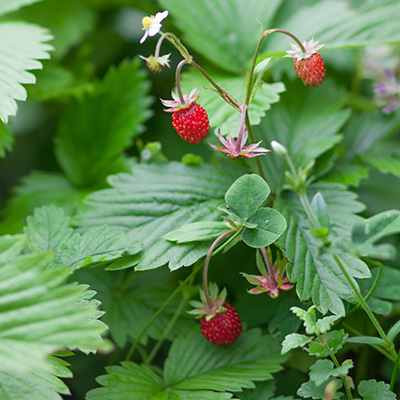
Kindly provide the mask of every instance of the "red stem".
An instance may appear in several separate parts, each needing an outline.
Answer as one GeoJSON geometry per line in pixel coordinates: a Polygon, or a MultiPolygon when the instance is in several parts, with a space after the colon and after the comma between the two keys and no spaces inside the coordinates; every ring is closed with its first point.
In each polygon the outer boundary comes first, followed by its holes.
{"type": "Polygon", "coordinates": [[[208,268],[211,256],[214,249],[217,244],[223,239],[230,234],[236,231],[236,228],[225,232],[217,238],[215,240],[210,247],[207,253],[203,269],[203,288],[205,296],[208,305],[211,310],[213,306],[213,302],[210,296],[208,289],[208,284],[207,280],[208,268]]]}

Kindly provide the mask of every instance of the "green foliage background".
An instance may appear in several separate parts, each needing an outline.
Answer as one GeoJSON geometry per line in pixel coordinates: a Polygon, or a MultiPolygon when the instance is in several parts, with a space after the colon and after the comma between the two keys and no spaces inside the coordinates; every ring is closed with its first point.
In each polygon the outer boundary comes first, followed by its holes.
{"type": "MultiPolygon", "coordinates": [[[[0,364],[0,399],[62,399],[198,399],[287,400],[299,397],[323,398],[325,383],[349,372],[363,400],[396,399],[389,386],[392,364],[368,345],[379,345],[370,324],[360,310],[339,320],[328,335],[341,361],[351,357],[355,365],[337,368],[327,360],[314,361],[299,348],[312,342],[310,338],[291,336],[283,347],[293,351],[281,356],[281,344],[286,335],[305,331],[290,308],[315,306],[319,314],[343,316],[355,302],[350,289],[330,255],[321,256],[307,218],[295,194],[284,189],[286,162],[274,152],[259,158],[269,186],[259,203],[244,216],[238,196],[225,194],[237,177],[258,172],[256,162],[241,159],[230,162],[210,149],[218,131],[236,136],[241,116],[210,89],[207,81],[196,71],[185,66],[181,84],[187,93],[196,85],[201,91],[200,103],[208,110],[212,130],[206,140],[196,146],[184,142],[177,136],[158,99],[168,99],[174,86],[174,68],[181,58],[166,40],[161,54],[171,53],[171,68],[152,76],[137,55],[152,55],[157,38],[150,38],[141,46],[141,17],[166,9],[170,11],[162,29],[178,35],[204,69],[240,103],[246,76],[261,28],[286,28],[304,41],[314,37],[326,45],[322,49],[328,76],[320,88],[308,89],[296,78],[290,59],[281,58],[291,43],[288,37],[275,34],[265,40],[258,61],[272,57],[262,77],[264,81],[248,110],[256,138],[268,149],[273,139],[286,146],[297,169],[315,160],[309,198],[320,192],[327,206],[333,237],[344,243],[342,261],[364,296],[378,275],[380,280],[368,303],[394,341],[400,327],[399,263],[400,195],[400,111],[385,115],[374,97],[373,83],[383,81],[385,67],[400,72],[400,3],[396,0],[343,1],[339,0],[133,0],[4,0],[0,6],[0,190],[0,364]],[[241,242],[211,260],[210,279],[226,288],[244,323],[245,333],[229,348],[216,348],[201,337],[197,321],[187,315],[188,299],[196,297],[200,276],[191,275],[221,229],[222,204],[237,205],[236,215],[250,223],[269,194],[275,210],[263,207],[282,229],[268,243],[274,242],[286,226],[277,215],[277,210],[286,218],[287,228],[272,251],[283,250],[289,259],[287,274],[296,287],[273,300],[268,295],[250,296],[248,284],[239,272],[257,273],[255,251],[241,242]],[[149,328],[142,332],[158,309],[160,313],[149,328]],[[153,358],[152,350],[159,341],[162,346],[153,358]],[[178,293],[181,282],[192,282],[178,293]],[[369,259],[378,257],[384,268],[369,259]],[[133,342],[138,350],[130,357],[133,342]]],[[[251,248],[272,236],[249,237],[249,228],[242,238],[251,248]]]]}

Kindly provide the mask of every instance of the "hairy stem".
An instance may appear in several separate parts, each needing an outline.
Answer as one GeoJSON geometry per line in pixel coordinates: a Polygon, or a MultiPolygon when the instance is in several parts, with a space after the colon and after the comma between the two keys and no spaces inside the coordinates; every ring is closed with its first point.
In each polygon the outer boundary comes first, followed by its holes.
{"type": "Polygon", "coordinates": [[[278,286],[278,283],[275,278],[275,275],[272,264],[269,257],[267,250],[265,247],[260,248],[260,249],[266,263],[269,276],[269,279],[273,282],[276,287],[278,286]]]}
{"type": "Polygon", "coordinates": [[[182,91],[180,81],[180,73],[182,68],[184,64],[189,63],[190,63],[190,59],[185,59],[181,61],[180,61],[176,69],[175,78],[176,82],[176,86],[179,98],[181,104],[182,106],[185,102],[182,91]]]}
{"type": "Polygon", "coordinates": [[[211,256],[216,245],[227,236],[235,232],[236,228],[231,230],[227,231],[214,240],[207,253],[204,264],[203,273],[203,288],[206,300],[208,305],[211,310],[213,306],[213,302],[210,296],[208,288],[208,278],[207,280],[209,261],[210,263],[211,256]]]}
{"type": "Polygon", "coordinates": [[[290,37],[294,40],[295,40],[297,44],[298,44],[302,51],[302,52],[306,53],[306,51],[303,45],[299,39],[293,34],[285,30],[281,29],[271,29],[263,32],[263,36],[265,37],[272,33],[277,32],[282,33],[290,37]]]}

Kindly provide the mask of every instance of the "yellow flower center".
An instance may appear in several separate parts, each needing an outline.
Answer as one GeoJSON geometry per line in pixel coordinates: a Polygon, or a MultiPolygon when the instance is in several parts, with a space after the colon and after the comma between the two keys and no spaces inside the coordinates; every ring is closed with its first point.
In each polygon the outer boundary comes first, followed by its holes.
{"type": "Polygon", "coordinates": [[[147,16],[142,19],[142,24],[144,28],[145,29],[149,29],[150,26],[154,19],[154,16],[147,16]]]}

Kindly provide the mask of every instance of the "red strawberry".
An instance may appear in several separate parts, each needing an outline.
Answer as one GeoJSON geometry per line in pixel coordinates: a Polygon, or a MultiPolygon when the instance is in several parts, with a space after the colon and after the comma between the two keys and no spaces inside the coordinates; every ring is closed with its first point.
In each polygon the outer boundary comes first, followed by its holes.
{"type": "Polygon", "coordinates": [[[195,101],[199,98],[199,94],[194,88],[189,95],[182,95],[182,99],[173,92],[172,93],[173,100],[161,100],[163,104],[168,108],[164,111],[172,112],[173,126],[182,139],[190,143],[196,144],[203,140],[207,136],[210,128],[209,122],[206,110],[195,101]]]}
{"type": "Polygon", "coordinates": [[[326,72],[323,59],[319,53],[314,53],[308,58],[294,61],[294,66],[296,73],[298,76],[306,86],[315,87],[320,85],[323,81],[325,77],[326,72]]]}
{"type": "Polygon", "coordinates": [[[204,108],[194,101],[188,108],[184,108],[174,112],[172,116],[173,122],[173,126],[182,139],[190,143],[196,144],[205,139],[209,132],[210,128],[208,117],[207,113],[204,108]]]}
{"type": "Polygon", "coordinates": [[[312,39],[308,42],[303,42],[301,47],[297,44],[292,44],[292,50],[286,52],[285,57],[289,57],[294,58],[294,66],[296,73],[305,85],[313,87],[319,86],[325,78],[326,72],[323,60],[320,54],[316,52],[324,45],[318,45],[318,41],[312,39]]]}
{"type": "Polygon", "coordinates": [[[217,313],[208,322],[204,315],[201,319],[201,332],[205,338],[215,345],[228,345],[235,341],[240,335],[242,331],[242,324],[239,316],[235,308],[224,301],[223,306],[227,310],[217,313]]]}

